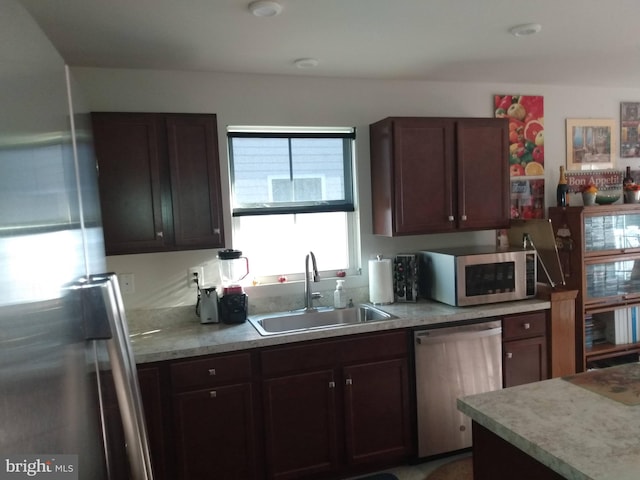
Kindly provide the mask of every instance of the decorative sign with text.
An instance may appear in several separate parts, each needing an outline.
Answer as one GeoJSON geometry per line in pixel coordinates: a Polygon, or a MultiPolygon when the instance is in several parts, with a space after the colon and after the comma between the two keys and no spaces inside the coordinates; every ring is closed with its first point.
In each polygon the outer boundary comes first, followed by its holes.
{"type": "Polygon", "coordinates": [[[596,186],[600,190],[621,190],[624,176],[624,172],[617,170],[593,170],[589,171],[573,171],[565,172],[570,193],[579,193],[585,186],[592,184],[596,186]]]}

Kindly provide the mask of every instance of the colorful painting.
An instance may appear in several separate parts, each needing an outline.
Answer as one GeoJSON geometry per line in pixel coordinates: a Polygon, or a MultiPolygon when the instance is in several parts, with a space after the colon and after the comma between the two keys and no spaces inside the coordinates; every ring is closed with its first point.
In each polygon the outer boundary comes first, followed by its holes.
{"type": "Polygon", "coordinates": [[[613,153],[615,150],[614,121],[610,119],[566,119],[567,156],[567,170],[594,170],[615,168],[615,161],[613,153]]]}
{"type": "Polygon", "coordinates": [[[544,218],[545,214],[544,205],[544,179],[528,179],[524,178],[511,178],[510,211],[510,219],[535,219],[544,218]]]}
{"type": "Polygon", "coordinates": [[[621,119],[620,128],[620,154],[622,158],[633,158],[640,157],[640,103],[630,102],[622,102],[620,115],[621,119]]]}
{"type": "Polygon", "coordinates": [[[503,95],[494,95],[494,114],[496,118],[507,118],[509,122],[509,169],[511,181],[511,218],[544,218],[544,119],[543,96],[517,95],[503,95]]]}
{"type": "Polygon", "coordinates": [[[505,117],[509,119],[510,177],[528,176],[544,177],[544,112],[542,96],[515,95],[494,95],[494,110],[496,118],[505,117]]]}

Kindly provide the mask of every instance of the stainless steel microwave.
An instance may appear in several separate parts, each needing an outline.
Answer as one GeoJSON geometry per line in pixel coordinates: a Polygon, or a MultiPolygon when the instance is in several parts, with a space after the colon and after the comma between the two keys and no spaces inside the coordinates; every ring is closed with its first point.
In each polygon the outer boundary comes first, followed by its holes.
{"type": "Polygon", "coordinates": [[[535,297],[537,289],[536,283],[537,273],[537,258],[535,250],[527,250],[520,248],[501,248],[490,246],[473,246],[438,249],[420,252],[421,283],[420,290],[425,297],[454,306],[468,306],[518,300],[535,297]]]}

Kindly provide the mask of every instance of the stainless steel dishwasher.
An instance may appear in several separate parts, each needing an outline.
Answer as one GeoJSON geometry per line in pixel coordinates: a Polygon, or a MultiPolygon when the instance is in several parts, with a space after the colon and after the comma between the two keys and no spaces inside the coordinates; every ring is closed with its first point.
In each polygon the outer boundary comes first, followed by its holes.
{"type": "Polygon", "coordinates": [[[471,446],[471,422],[469,418],[457,410],[456,401],[458,397],[495,390],[502,389],[501,320],[492,320],[460,326],[419,330],[414,333],[418,434],[418,457],[425,457],[450,452],[471,446]]]}

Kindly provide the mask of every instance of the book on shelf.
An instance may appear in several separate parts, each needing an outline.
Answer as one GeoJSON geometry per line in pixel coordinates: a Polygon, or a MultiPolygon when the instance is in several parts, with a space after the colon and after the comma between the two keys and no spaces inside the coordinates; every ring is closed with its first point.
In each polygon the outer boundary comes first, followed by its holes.
{"type": "Polygon", "coordinates": [[[623,344],[636,343],[640,342],[640,307],[634,305],[633,307],[618,309],[611,312],[606,312],[599,314],[599,318],[605,322],[605,337],[607,342],[617,345],[623,344]]]}

